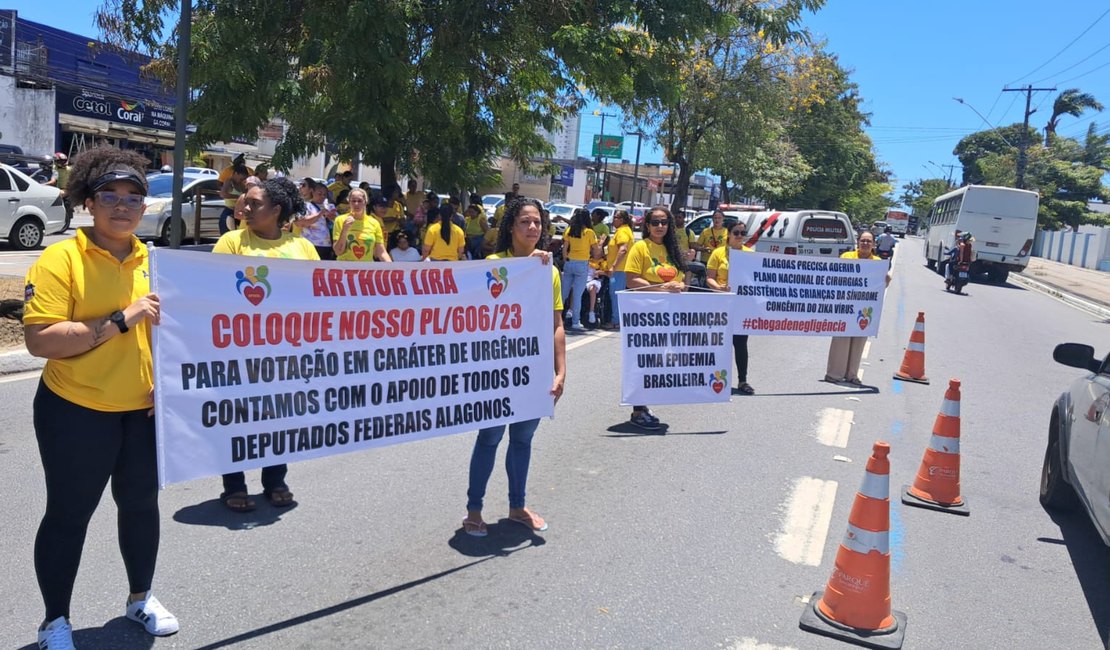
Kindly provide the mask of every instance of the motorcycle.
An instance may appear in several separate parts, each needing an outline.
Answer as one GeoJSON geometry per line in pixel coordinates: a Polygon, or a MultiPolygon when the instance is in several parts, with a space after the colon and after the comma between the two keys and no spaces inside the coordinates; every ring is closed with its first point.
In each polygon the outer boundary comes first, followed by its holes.
{"type": "Polygon", "coordinates": [[[945,279],[946,290],[952,291],[961,295],[963,287],[969,282],[969,276],[970,264],[967,262],[950,262],[948,266],[949,270],[949,274],[945,279]]]}
{"type": "Polygon", "coordinates": [[[893,249],[887,250],[883,250],[879,249],[877,252],[879,258],[883,260],[887,260],[891,259],[893,253],[893,249]]]}

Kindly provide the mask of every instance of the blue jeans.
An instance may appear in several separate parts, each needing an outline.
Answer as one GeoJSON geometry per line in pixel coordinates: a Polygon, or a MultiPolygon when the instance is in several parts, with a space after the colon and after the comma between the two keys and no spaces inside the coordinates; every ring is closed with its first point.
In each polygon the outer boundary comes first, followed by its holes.
{"type": "MultiPolygon", "coordinates": [[[[525,508],[526,484],[531,452],[531,441],[539,423],[539,418],[508,424],[509,436],[509,443],[505,459],[505,466],[508,479],[509,507],[513,509],[525,508]]],[[[470,462],[467,511],[481,511],[488,481],[496,461],[496,451],[506,429],[506,424],[479,430],[470,462]]]]}
{"type": "Polygon", "coordinates": [[[562,279],[564,306],[570,309],[571,315],[571,324],[574,325],[580,322],[580,315],[582,304],[582,295],[586,289],[586,284],[588,280],[588,260],[567,260],[564,264],[562,279]]]}
{"type": "Polygon", "coordinates": [[[617,292],[626,289],[626,274],[623,272],[618,272],[614,271],[610,279],[609,286],[609,293],[611,301],[611,323],[615,325],[620,325],[617,292]]]}

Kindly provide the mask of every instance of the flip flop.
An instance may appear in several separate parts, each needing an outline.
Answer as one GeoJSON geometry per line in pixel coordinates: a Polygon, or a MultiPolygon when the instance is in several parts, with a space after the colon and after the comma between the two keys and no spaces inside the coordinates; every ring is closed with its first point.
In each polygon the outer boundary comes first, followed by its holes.
{"type": "Polygon", "coordinates": [[[542,518],[527,510],[524,516],[518,515],[516,516],[510,515],[508,519],[524,526],[535,532],[540,532],[548,530],[549,526],[542,518]]]}
{"type": "Polygon", "coordinates": [[[486,537],[488,534],[488,529],[486,523],[483,521],[475,521],[468,519],[464,519],[462,522],[463,529],[466,534],[475,537],[486,537]]]}
{"type": "Polygon", "coordinates": [[[744,382],[739,385],[737,390],[742,394],[747,395],[754,395],[754,389],[751,385],[746,382],[744,382]]]}
{"type": "Polygon", "coordinates": [[[256,507],[254,500],[244,491],[232,492],[221,496],[221,500],[228,509],[234,512],[244,513],[253,511],[256,507]]]}
{"type": "Polygon", "coordinates": [[[293,504],[293,493],[286,488],[276,488],[268,493],[266,496],[273,507],[287,507],[293,504]]]}

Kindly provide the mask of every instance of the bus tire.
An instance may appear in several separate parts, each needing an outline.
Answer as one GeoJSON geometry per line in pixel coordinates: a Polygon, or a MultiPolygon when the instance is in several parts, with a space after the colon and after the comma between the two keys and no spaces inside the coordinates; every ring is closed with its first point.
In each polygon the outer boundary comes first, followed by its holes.
{"type": "Polygon", "coordinates": [[[1000,285],[1005,284],[1008,278],[1009,273],[1009,269],[998,267],[992,267],[988,272],[989,278],[992,283],[1000,285]]]}
{"type": "Polygon", "coordinates": [[[936,260],[932,259],[929,254],[929,246],[927,240],[925,243],[925,250],[926,266],[931,270],[936,270],[937,264],[936,260]]]}

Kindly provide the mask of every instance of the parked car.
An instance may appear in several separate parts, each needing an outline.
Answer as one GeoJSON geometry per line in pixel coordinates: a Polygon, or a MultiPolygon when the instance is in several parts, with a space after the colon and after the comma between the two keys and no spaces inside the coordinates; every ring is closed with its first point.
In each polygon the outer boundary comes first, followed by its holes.
{"type": "Polygon", "coordinates": [[[184,167],[184,173],[187,174],[210,175],[216,176],[220,175],[218,171],[214,169],[203,167],[184,167]]]}
{"type": "Polygon", "coordinates": [[[488,218],[492,219],[498,207],[500,207],[504,202],[504,194],[487,194],[482,196],[482,206],[487,215],[488,218]]]}
{"type": "MultiPolygon", "coordinates": [[[[184,173],[183,194],[186,198],[181,212],[183,229],[182,240],[195,238],[195,218],[194,195],[198,190],[208,194],[202,198],[200,238],[219,238],[219,216],[226,205],[216,194],[222,185],[216,176],[204,173],[184,173]]],[[[135,234],[140,240],[156,240],[159,244],[168,245],[170,240],[172,201],[172,184],[173,174],[160,173],[148,176],[149,192],[145,200],[146,208],[135,234]]]]}
{"type": "Polygon", "coordinates": [[[597,200],[593,200],[584,206],[587,210],[591,211],[597,207],[605,207],[616,208],[620,209],[620,207],[613,203],[608,201],[597,200]]]}
{"type": "Polygon", "coordinates": [[[1050,511],[1073,510],[1082,506],[1105,544],[1110,546],[1110,429],[1110,355],[1096,359],[1094,347],[1076,343],[1066,343],[1056,346],[1053,355],[1054,360],[1065,365],[1083,369],[1085,374],[1074,381],[1056,401],[1052,409],[1040,484],[1039,497],[1041,504],[1050,511]]]}
{"type": "Polygon", "coordinates": [[[755,238],[754,251],[794,255],[837,257],[843,253],[854,249],[856,238],[852,223],[846,214],[840,212],[816,210],[796,211],[766,211],[754,213],[754,218],[748,229],[755,238]]]}
{"type": "Polygon", "coordinates": [[[38,248],[41,244],[45,233],[63,232],[66,227],[66,212],[59,188],[38,184],[25,174],[9,165],[0,164],[0,238],[6,238],[13,249],[26,250],[38,248]]]}
{"type": "Polygon", "coordinates": [[[546,207],[550,214],[551,220],[555,230],[556,235],[561,236],[569,226],[569,221],[574,210],[579,209],[581,206],[571,204],[559,203],[549,203],[546,207]],[[556,221],[556,216],[566,219],[568,221],[556,221]]]}
{"type": "MultiPolygon", "coordinates": [[[[711,226],[713,212],[706,211],[698,214],[692,220],[688,217],[686,223],[686,229],[691,233],[691,244],[695,241],[702,231],[711,226]]],[[[729,229],[739,221],[741,217],[752,213],[747,213],[725,212],[724,227],[729,229]]],[[[747,222],[745,219],[745,225],[747,228],[747,222]]]]}

